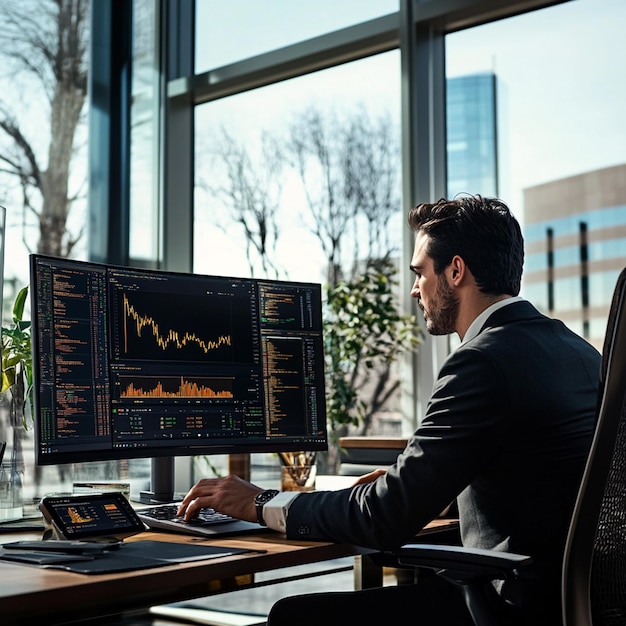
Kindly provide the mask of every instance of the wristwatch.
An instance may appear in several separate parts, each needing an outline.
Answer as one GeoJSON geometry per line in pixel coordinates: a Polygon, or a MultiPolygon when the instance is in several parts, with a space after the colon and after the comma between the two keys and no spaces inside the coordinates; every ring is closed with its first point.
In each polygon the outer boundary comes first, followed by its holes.
{"type": "Polygon", "coordinates": [[[269,489],[261,492],[255,497],[255,503],[258,523],[261,525],[266,526],[263,516],[263,506],[278,494],[281,493],[275,489],[269,489]]]}

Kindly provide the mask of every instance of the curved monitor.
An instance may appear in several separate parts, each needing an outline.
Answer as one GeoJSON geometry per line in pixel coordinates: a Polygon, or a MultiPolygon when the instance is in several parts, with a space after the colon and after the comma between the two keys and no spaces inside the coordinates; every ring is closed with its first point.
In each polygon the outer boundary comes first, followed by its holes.
{"type": "Polygon", "coordinates": [[[327,449],[321,301],[320,284],[188,274],[113,266],[32,254],[30,263],[36,454],[37,465],[131,458],[327,449]]]}

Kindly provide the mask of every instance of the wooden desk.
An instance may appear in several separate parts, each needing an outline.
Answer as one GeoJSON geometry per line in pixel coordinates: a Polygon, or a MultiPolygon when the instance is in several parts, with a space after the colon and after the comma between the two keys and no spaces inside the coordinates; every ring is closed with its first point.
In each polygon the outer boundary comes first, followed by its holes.
{"type": "MultiPolygon", "coordinates": [[[[114,574],[85,575],[0,561],[0,613],[2,626],[25,625],[44,623],[48,626],[101,616],[123,614],[157,605],[186,600],[252,586],[255,573],[350,556],[365,557],[373,551],[349,545],[320,542],[287,541],[280,533],[269,533],[228,539],[224,538],[209,540],[189,536],[152,532],[147,532],[125,541],[151,539],[192,543],[201,543],[248,548],[265,552],[224,557],[114,574]]],[[[358,560],[355,565],[355,576],[365,574],[366,584],[377,584],[376,565],[358,560]]],[[[0,534],[0,543],[40,537],[34,533],[0,534]]],[[[450,526],[451,522],[439,520],[424,531],[429,532],[450,526]]],[[[356,581],[356,587],[360,588],[364,583],[356,581]]]]}

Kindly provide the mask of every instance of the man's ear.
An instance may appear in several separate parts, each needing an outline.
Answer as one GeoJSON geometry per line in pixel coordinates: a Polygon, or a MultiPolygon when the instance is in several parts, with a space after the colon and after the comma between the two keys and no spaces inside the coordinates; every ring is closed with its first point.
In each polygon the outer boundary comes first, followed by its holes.
{"type": "Polygon", "coordinates": [[[458,256],[454,256],[450,264],[450,271],[449,275],[453,284],[458,284],[462,280],[465,273],[466,267],[464,262],[462,258],[458,256]]]}

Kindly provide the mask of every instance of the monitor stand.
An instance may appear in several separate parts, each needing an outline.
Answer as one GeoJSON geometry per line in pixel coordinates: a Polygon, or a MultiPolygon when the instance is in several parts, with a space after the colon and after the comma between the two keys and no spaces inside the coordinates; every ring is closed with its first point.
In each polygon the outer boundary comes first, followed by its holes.
{"type": "Polygon", "coordinates": [[[183,496],[177,496],[174,491],[174,476],[175,470],[173,457],[162,457],[151,459],[151,480],[150,484],[151,490],[140,492],[139,502],[146,504],[159,504],[170,503],[181,500],[183,496]]]}

